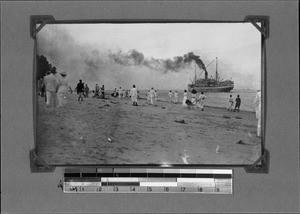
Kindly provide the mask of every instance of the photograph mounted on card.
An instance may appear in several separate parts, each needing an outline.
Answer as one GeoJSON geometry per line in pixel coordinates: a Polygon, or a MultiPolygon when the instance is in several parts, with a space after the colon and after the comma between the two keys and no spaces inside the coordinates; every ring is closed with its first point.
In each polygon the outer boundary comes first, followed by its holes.
{"type": "Polygon", "coordinates": [[[264,20],[247,19],[235,22],[215,21],[125,20],[77,20],[59,21],[50,16],[31,16],[31,35],[35,42],[34,71],[35,109],[36,115],[34,156],[49,166],[91,165],[112,166],[179,166],[183,167],[209,165],[251,166],[264,154],[264,96],[265,72],[264,61],[266,36],[258,29],[265,29],[262,25],[264,20]]]}

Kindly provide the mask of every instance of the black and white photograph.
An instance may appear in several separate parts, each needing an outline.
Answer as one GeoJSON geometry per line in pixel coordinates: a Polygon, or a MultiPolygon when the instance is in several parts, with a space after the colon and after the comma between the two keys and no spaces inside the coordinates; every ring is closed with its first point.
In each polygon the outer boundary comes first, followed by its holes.
{"type": "Polygon", "coordinates": [[[101,165],[203,165],[210,164],[233,165],[251,165],[262,155],[261,108],[262,104],[261,93],[262,84],[261,34],[252,23],[190,23],[87,23],[47,24],[36,35],[36,152],[47,164],[56,165],[96,164],[101,165]]]}

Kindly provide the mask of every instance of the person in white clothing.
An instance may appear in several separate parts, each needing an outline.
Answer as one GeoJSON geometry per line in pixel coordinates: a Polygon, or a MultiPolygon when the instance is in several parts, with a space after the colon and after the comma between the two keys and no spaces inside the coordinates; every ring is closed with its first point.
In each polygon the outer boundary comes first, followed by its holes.
{"type": "Polygon", "coordinates": [[[187,107],[186,101],[187,99],[187,90],[184,90],[183,97],[182,105],[183,107],[187,107]]]}
{"type": "Polygon", "coordinates": [[[201,111],[204,111],[204,105],[206,97],[203,93],[202,91],[201,93],[198,100],[199,102],[198,103],[198,107],[202,108],[201,109],[201,111]]]}
{"type": "Polygon", "coordinates": [[[133,87],[130,92],[131,98],[134,106],[138,106],[137,101],[138,94],[137,89],[135,85],[133,85],[133,87]]]}
{"type": "Polygon", "coordinates": [[[174,93],[174,103],[177,104],[178,100],[178,92],[176,90],[174,93]]]}
{"type": "Polygon", "coordinates": [[[156,90],[154,91],[154,95],[155,103],[158,99],[158,94],[156,90]]]}
{"type": "Polygon", "coordinates": [[[154,100],[155,92],[153,88],[154,87],[152,87],[149,93],[150,99],[150,104],[153,105],[154,104],[154,100]]]}
{"type": "Polygon", "coordinates": [[[48,71],[48,75],[44,77],[44,81],[46,93],[46,102],[47,108],[51,107],[55,107],[56,105],[56,98],[57,100],[56,91],[57,91],[59,82],[58,79],[53,73],[49,72],[48,71]]]}
{"type": "Polygon", "coordinates": [[[256,119],[258,120],[257,127],[257,136],[260,137],[261,137],[261,92],[262,91],[258,90],[256,96],[254,100],[254,104],[256,113],[256,119]]]}
{"type": "Polygon", "coordinates": [[[173,94],[171,90],[170,91],[168,94],[169,96],[169,101],[171,104],[172,100],[173,94]]]}
{"type": "Polygon", "coordinates": [[[229,111],[233,111],[233,108],[234,100],[231,94],[229,100],[229,105],[227,109],[229,111]]]}
{"type": "Polygon", "coordinates": [[[193,86],[191,90],[192,97],[191,101],[193,106],[196,106],[197,105],[197,101],[196,96],[197,96],[197,92],[194,88],[193,86]]]}
{"type": "Polygon", "coordinates": [[[57,91],[58,107],[66,107],[67,103],[67,98],[68,98],[67,94],[69,89],[72,94],[72,90],[68,83],[67,74],[66,72],[62,72],[61,72],[59,77],[58,75],[59,83],[58,89],[57,91]]]}
{"type": "Polygon", "coordinates": [[[122,95],[123,91],[121,87],[120,87],[118,91],[119,95],[119,99],[123,98],[122,97],[122,95]]]}

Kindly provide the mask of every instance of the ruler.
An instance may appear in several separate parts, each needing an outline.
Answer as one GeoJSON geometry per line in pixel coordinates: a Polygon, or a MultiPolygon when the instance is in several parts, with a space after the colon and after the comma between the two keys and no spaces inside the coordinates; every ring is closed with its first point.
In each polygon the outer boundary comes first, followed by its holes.
{"type": "Polygon", "coordinates": [[[162,168],[151,168],[147,169],[143,168],[91,168],[69,168],[63,169],[63,192],[66,193],[191,193],[214,194],[232,194],[233,190],[232,186],[233,174],[231,169],[184,169],[162,168]]]}

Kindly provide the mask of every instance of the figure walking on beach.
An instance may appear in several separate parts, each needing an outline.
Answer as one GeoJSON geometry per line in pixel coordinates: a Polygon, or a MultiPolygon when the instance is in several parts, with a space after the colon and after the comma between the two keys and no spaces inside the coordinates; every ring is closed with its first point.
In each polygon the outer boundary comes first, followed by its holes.
{"type": "Polygon", "coordinates": [[[66,108],[68,95],[68,91],[70,91],[72,94],[72,90],[68,83],[67,74],[67,73],[63,71],[63,72],[60,73],[59,80],[59,85],[57,93],[58,105],[58,107],[62,107],[66,108]]]}
{"type": "Polygon", "coordinates": [[[192,100],[191,101],[194,106],[197,104],[197,99],[196,98],[197,92],[194,88],[193,86],[191,91],[192,95],[192,100]]]}
{"type": "Polygon", "coordinates": [[[58,87],[59,82],[57,77],[52,73],[50,71],[46,73],[48,74],[48,75],[44,77],[44,81],[46,93],[46,102],[47,108],[51,107],[55,107],[56,105],[57,96],[56,94],[58,87]]]}
{"type": "Polygon", "coordinates": [[[102,85],[101,90],[101,98],[104,99],[105,99],[105,87],[106,86],[102,85]]]}
{"type": "Polygon", "coordinates": [[[135,85],[133,85],[133,87],[130,92],[131,98],[134,106],[138,106],[137,101],[138,93],[135,85]]]}
{"type": "Polygon", "coordinates": [[[153,87],[152,87],[149,93],[150,99],[150,104],[153,105],[154,103],[154,92],[155,94],[153,87]]]}
{"type": "Polygon", "coordinates": [[[229,100],[229,105],[227,109],[227,111],[232,111],[233,110],[233,106],[234,100],[231,94],[229,100]]]}
{"type": "Polygon", "coordinates": [[[155,103],[158,99],[158,94],[156,89],[154,92],[154,97],[155,103]]]}
{"type": "Polygon", "coordinates": [[[178,100],[178,92],[176,90],[174,93],[174,103],[177,104],[178,100]]]}
{"type": "Polygon", "coordinates": [[[94,97],[98,97],[99,96],[100,88],[98,84],[96,84],[95,89],[95,93],[94,97]]]}
{"type": "Polygon", "coordinates": [[[122,88],[120,87],[118,91],[119,95],[119,99],[123,98],[122,97],[122,88]]]}
{"type": "Polygon", "coordinates": [[[201,111],[204,111],[204,106],[206,97],[203,93],[202,91],[199,97],[199,106],[201,109],[201,111]]]}
{"type": "Polygon", "coordinates": [[[184,90],[183,97],[182,105],[183,107],[187,107],[186,100],[187,102],[187,90],[184,90]]]}
{"type": "Polygon", "coordinates": [[[168,94],[169,96],[169,102],[172,103],[172,99],[173,95],[172,91],[170,90],[168,94]]]}
{"type": "Polygon", "coordinates": [[[240,110],[241,100],[239,95],[237,95],[237,97],[235,101],[236,101],[235,107],[234,111],[238,111],[239,113],[240,110]]]}
{"type": "Polygon", "coordinates": [[[258,120],[257,127],[257,137],[261,137],[261,92],[262,91],[258,90],[256,96],[254,100],[254,104],[256,113],[256,119],[258,120]]]}
{"type": "Polygon", "coordinates": [[[87,97],[88,99],[89,95],[89,88],[87,84],[86,84],[84,88],[84,93],[85,97],[87,97]]]}
{"type": "Polygon", "coordinates": [[[79,100],[83,101],[83,97],[84,87],[84,83],[82,83],[82,80],[79,80],[79,84],[78,82],[76,89],[79,96],[78,97],[78,101],[81,101],[79,100]]]}

